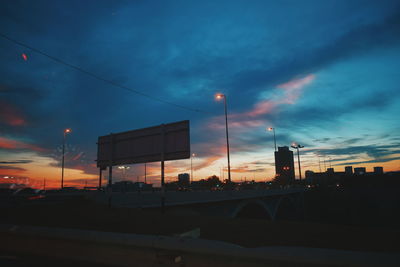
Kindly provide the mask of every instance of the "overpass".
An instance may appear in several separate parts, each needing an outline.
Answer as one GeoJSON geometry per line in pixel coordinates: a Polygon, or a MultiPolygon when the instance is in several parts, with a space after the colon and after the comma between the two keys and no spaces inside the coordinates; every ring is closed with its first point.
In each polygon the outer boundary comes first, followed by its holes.
{"type": "MultiPolygon", "coordinates": [[[[234,218],[237,217],[248,217],[252,212],[254,216],[275,220],[283,209],[286,209],[286,213],[298,217],[303,213],[303,192],[306,190],[302,188],[291,188],[289,189],[247,190],[215,191],[189,191],[185,192],[169,191],[165,192],[165,206],[167,210],[202,215],[216,215],[234,218]]],[[[162,192],[129,192],[125,193],[115,192],[110,193],[100,192],[96,192],[91,196],[94,201],[113,206],[120,207],[147,209],[157,209],[161,208],[162,192]]]]}

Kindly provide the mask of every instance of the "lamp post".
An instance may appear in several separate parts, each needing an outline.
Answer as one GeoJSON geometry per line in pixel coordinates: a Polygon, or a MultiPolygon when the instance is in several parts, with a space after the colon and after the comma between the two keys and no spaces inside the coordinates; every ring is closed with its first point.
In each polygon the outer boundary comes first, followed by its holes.
{"type": "Polygon", "coordinates": [[[67,134],[72,132],[73,131],[69,128],[68,128],[63,131],[63,137],[62,154],[62,167],[61,184],[61,189],[63,189],[64,185],[64,167],[65,151],[65,146],[66,136],[67,134]]]}
{"type": "Polygon", "coordinates": [[[298,160],[299,174],[299,178],[301,182],[302,177],[301,172],[301,168],[300,161],[299,150],[300,148],[304,148],[305,147],[301,145],[296,143],[292,143],[291,147],[297,149],[298,160]]]}
{"type": "Polygon", "coordinates": [[[231,182],[230,164],[230,158],[229,143],[228,128],[227,111],[227,104],[226,95],[220,93],[215,95],[216,99],[219,100],[223,99],[224,101],[225,120],[226,128],[226,133],[227,151],[228,171],[228,181],[231,182]]]}
{"type": "Polygon", "coordinates": [[[276,141],[275,128],[271,127],[267,128],[268,131],[273,131],[274,139],[274,143],[275,151],[277,151],[276,141]]]}
{"type": "Polygon", "coordinates": [[[194,177],[193,176],[193,167],[192,160],[194,156],[195,158],[196,154],[194,153],[192,153],[190,158],[191,162],[191,174],[190,179],[191,177],[191,182],[190,182],[192,185],[194,177]]]}

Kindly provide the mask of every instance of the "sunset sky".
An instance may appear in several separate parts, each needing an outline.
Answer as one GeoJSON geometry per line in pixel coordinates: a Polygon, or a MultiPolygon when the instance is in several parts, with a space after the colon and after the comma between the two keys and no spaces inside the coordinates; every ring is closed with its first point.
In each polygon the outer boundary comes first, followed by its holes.
{"type": "MultiPolygon", "coordinates": [[[[0,183],[26,183],[34,187],[41,187],[44,179],[49,187],[59,187],[61,174],[60,164],[63,130],[71,127],[72,133],[67,136],[65,186],[97,185],[98,171],[95,165],[97,136],[189,119],[191,126],[191,151],[197,155],[193,160],[195,180],[217,174],[226,168],[226,146],[223,103],[214,100],[215,93],[226,93],[228,104],[233,182],[243,179],[265,181],[274,177],[273,134],[265,128],[275,127],[278,146],[289,146],[294,141],[306,146],[301,150],[303,175],[305,170],[319,171],[319,159],[339,171],[348,165],[366,167],[369,172],[375,166],[383,166],[385,171],[400,170],[400,1],[335,0],[315,1],[189,1],[185,0],[145,1],[27,1],[3,0],[0,14],[0,183]]],[[[167,181],[175,180],[179,172],[190,172],[190,159],[166,162],[167,181]]],[[[143,180],[144,165],[131,165],[124,178],[120,169],[114,172],[116,180],[143,180]]],[[[158,185],[160,180],[159,162],[149,165],[149,181],[158,185]]]]}

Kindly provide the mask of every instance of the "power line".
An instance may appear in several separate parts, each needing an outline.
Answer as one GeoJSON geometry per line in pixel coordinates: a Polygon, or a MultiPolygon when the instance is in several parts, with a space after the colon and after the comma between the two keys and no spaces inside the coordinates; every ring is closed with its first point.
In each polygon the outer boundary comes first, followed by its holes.
{"type": "Polygon", "coordinates": [[[111,85],[148,98],[162,103],[174,106],[179,108],[188,110],[194,112],[200,113],[211,114],[211,113],[197,109],[178,104],[153,96],[131,88],[117,83],[107,79],[103,78],[100,76],[77,66],[64,61],[56,57],[50,55],[40,50],[23,43],[14,39],[13,39],[2,33],[0,33],[0,37],[1,37],[11,42],[28,49],[34,52],[44,56],[56,62],[61,64],[92,77],[98,80],[102,81],[111,85]]]}

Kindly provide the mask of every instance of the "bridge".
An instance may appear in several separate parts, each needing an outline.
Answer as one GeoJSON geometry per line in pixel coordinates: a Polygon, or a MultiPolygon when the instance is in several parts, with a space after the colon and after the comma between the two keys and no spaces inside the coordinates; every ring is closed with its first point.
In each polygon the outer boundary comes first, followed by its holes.
{"type": "MultiPolygon", "coordinates": [[[[167,210],[188,214],[205,215],[216,215],[233,218],[240,217],[245,217],[264,218],[272,220],[279,219],[289,219],[288,217],[298,218],[302,216],[304,208],[303,193],[305,189],[301,188],[292,188],[288,189],[248,190],[216,191],[191,191],[183,192],[169,191],[165,192],[165,206],[167,210]]],[[[157,209],[161,208],[162,192],[136,192],[120,193],[114,192],[112,193],[98,192],[91,196],[94,201],[118,207],[136,208],[145,209],[157,209]]]]}

